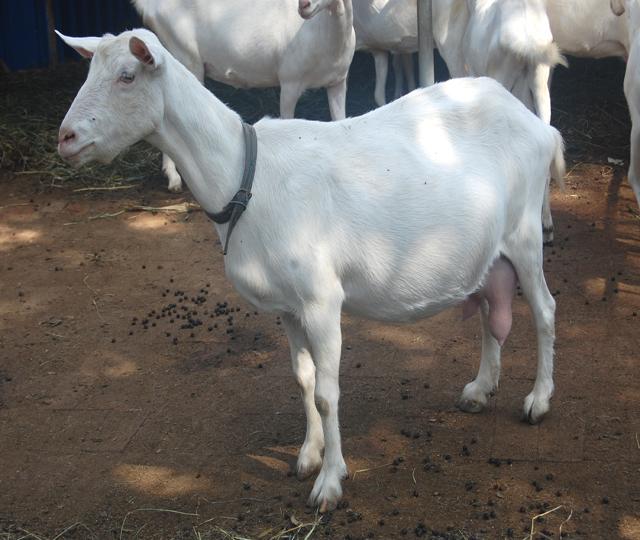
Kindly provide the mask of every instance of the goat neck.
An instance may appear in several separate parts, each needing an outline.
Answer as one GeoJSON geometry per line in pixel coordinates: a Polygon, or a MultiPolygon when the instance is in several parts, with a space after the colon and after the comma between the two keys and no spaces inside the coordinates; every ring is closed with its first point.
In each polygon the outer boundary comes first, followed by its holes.
{"type": "Polygon", "coordinates": [[[353,13],[352,0],[334,0],[327,9],[329,16],[325,19],[327,23],[326,34],[323,35],[323,39],[326,39],[328,43],[334,43],[336,48],[343,49],[348,47],[353,30],[353,13]]]}
{"type": "Polygon", "coordinates": [[[210,92],[179,62],[169,56],[170,67],[164,71],[164,117],[162,123],[147,140],[173,158],[194,196],[205,210],[211,213],[220,211],[239,189],[244,167],[244,147],[241,117],[227,107],[210,92]]]}

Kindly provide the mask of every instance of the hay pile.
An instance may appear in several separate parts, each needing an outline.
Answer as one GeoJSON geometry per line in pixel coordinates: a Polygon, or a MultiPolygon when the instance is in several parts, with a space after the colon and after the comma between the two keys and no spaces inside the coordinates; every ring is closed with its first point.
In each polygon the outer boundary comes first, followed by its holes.
{"type": "Polygon", "coordinates": [[[87,63],[74,63],[64,65],[55,70],[40,70],[4,75],[0,80],[0,168],[21,175],[33,175],[41,177],[43,183],[58,185],[67,182],[75,182],[86,185],[102,184],[115,186],[134,181],[150,174],[158,174],[160,167],[159,152],[145,144],[138,144],[109,165],[91,165],[78,170],[71,168],[57,155],[57,135],[59,126],[78,89],[86,76],[87,63]]]}
{"type": "MultiPolygon", "coordinates": [[[[76,94],[86,77],[88,62],[81,61],[64,64],[53,70],[38,70],[0,75],[0,169],[22,176],[38,176],[43,183],[57,186],[70,182],[81,185],[121,186],[144,179],[154,178],[163,184],[160,153],[145,142],[137,144],[108,165],[92,164],[77,170],[66,164],[57,154],[57,135],[59,126],[76,94]]],[[[266,115],[274,117],[279,116],[279,89],[241,90],[220,84],[207,82],[207,86],[220,99],[239,113],[244,120],[252,123],[266,115]]],[[[365,58],[355,69],[355,79],[366,79],[365,83],[352,85],[348,100],[348,113],[355,116],[373,108],[372,92],[373,78],[365,58]]],[[[297,116],[317,120],[329,120],[326,93],[322,90],[307,92],[298,103],[297,116]]]]}

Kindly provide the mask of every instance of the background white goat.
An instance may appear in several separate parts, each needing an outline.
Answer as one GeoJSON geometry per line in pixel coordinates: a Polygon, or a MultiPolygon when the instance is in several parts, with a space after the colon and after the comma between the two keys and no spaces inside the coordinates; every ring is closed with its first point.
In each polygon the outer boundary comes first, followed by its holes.
{"type": "Polygon", "coordinates": [[[376,79],[374,97],[376,104],[380,106],[386,103],[386,84],[388,72],[389,53],[393,53],[395,78],[395,98],[401,97],[405,78],[410,91],[416,88],[412,54],[418,50],[417,31],[417,0],[353,0],[353,22],[356,35],[356,49],[369,51],[374,56],[376,79]]]}
{"type": "Polygon", "coordinates": [[[629,49],[629,40],[626,19],[614,16],[607,0],[545,0],[545,5],[554,41],[563,53],[575,56],[591,58],[601,58],[611,56],[627,57],[629,49]]]}
{"type": "MultiPolygon", "coordinates": [[[[546,285],[543,270],[540,213],[548,172],[561,179],[564,169],[560,133],[538,119],[500,85],[489,78],[455,80],[415,92],[363,116],[332,123],[264,119],[256,124],[258,152],[252,201],[235,228],[225,260],[225,272],[239,292],[255,306],[280,313],[290,342],[293,368],[303,396],[307,419],[307,434],[298,459],[298,474],[303,477],[320,467],[309,501],[324,510],[334,507],[342,493],[341,480],[347,472],[341,448],[338,417],[341,309],[387,321],[405,321],[427,316],[464,302],[481,306],[483,344],[478,377],[464,388],[459,406],[470,411],[480,410],[498,384],[501,346],[509,331],[516,276],[531,308],[537,333],[538,367],[534,386],[524,403],[524,416],[535,423],[549,410],[552,391],[555,303],[546,285]]],[[[145,29],[100,38],[64,38],[68,44],[94,55],[87,78],[59,129],[59,153],[77,166],[93,160],[108,161],[139,139],[146,139],[176,159],[194,196],[207,212],[219,211],[238,189],[244,166],[243,126],[240,117],[219,101],[145,29]]],[[[215,225],[223,239],[228,225],[215,225]]]]}
{"type": "MultiPolygon", "coordinates": [[[[564,62],[553,39],[543,0],[433,0],[433,35],[438,50],[445,61],[452,77],[475,76],[490,76],[498,81],[546,123],[551,123],[551,102],[548,84],[551,68],[559,62],[564,62]]],[[[542,224],[546,241],[553,240],[553,225],[547,188],[542,215],[542,224]]]]}
{"type": "Polygon", "coordinates": [[[572,55],[593,58],[600,58],[610,56],[618,56],[628,59],[625,73],[624,90],[630,113],[632,125],[630,145],[630,164],[628,174],[628,180],[640,205],[640,41],[637,36],[640,25],[640,11],[637,0],[612,0],[608,2],[601,0],[546,0],[546,8],[554,39],[562,51],[572,55]],[[623,17],[619,16],[626,11],[627,15],[623,17]]]}
{"type": "Polygon", "coordinates": [[[636,0],[611,0],[611,8],[616,14],[621,15],[626,11],[626,16],[619,18],[626,19],[628,30],[630,46],[624,81],[624,91],[630,114],[632,125],[630,143],[630,163],[628,171],[628,180],[634,192],[638,204],[640,204],[640,2],[636,0]]]}
{"type": "MultiPolygon", "coordinates": [[[[203,83],[205,77],[240,88],[280,86],[280,113],[282,118],[293,118],[297,101],[305,90],[312,88],[326,88],[331,116],[333,120],[344,118],[348,70],[354,53],[355,41],[351,0],[225,0],[132,0],[144,21],[158,36],[167,49],[203,83]]],[[[180,191],[181,180],[173,162],[165,155],[163,159],[163,171],[169,177],[169,190],[180,191]]]]}

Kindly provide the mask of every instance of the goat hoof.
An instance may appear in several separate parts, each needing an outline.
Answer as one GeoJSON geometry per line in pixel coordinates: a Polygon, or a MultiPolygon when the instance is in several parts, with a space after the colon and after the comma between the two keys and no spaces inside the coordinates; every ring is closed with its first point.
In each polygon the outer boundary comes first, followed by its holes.
{"type": "Polygon", "coordinates": [[[466,385],[457,403],[457,407],[463,411],[471,413],[477,413],[481,412],[486,408],[488,401],[487,395],[480,389],[474,380],[466,385]]]}
{"type": "Polygon", "coordinates": [[[337,502],[325,500],[323,500],[318,509],[321,514],[323,514],[334,510],[337,506],[337,502]]]}
{"type": "Polygon", "coordinates": [[[554,237],[554,230],[553,226],[551,227],[543,227],[543,244],[546,246],[551,246],[553,245],[554,237]]]}
{"type": "Polygon", "coordinates": [[[296,474],[298,480],[302,481],[310,477],[320,469],[322,465],[322,461],[321,459],[317,462],[298,463],[297,467],[296,474]]]}
{"type": "Polygon", "coordinates": [[[177,184],[171,184],[168,186],[168,190],[173,193],[181,193],[182,191],[182,187],[181,183],[177,184]]]}
{"type": "Polygon", "coordinates": [[[305,443],[301,448],[299,454],[296,467],[296,475],[299,480],[304,480],[321,469],[322,463],[321,447],[315,446],[312,444],[305,443]]]}
{"type": "Polygon", "coordinates": [[[312,507],[317,507],[321,513],[328,512],[334,510],[342,496],[341,480],[347,476],[347,472],[346,465],[343,463],[331,470],[327,468],[326,461],[316,479],[307,504],[312,507]]]}
{"type": "Polygon", "coordinates": [[[523,412],[523,420],[532,425],[538,424],[550,410],[550,403],[548,398],[536,397],[531,393],[525,400],[523,412]]]}
{"type": "Polygon", "coordinates": [[[317,507],[320,513],[325,513],[330,512],[336,509],[338,503],[341,498],[341,491],[340,494],[336,496],[327,497],[320,499],[315,498],[312,493],[310,497],[308,502],[308,506],[313,507],[317,507]]]}
{"type": "Polygon", "coordinates": [[[484,410],[486,405],[478,401],[474,400],[464,399],[460,399],[457,403],[457,407],[461,410],[465,412],[472,413],[479,413],[484,410]]]}

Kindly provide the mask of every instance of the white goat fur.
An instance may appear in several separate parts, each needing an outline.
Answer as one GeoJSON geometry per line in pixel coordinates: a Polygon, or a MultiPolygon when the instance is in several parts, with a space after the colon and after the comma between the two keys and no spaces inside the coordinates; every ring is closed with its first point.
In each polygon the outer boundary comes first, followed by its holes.
{"type": "Polygon", "coordinates": [[[624,90],[630,113],[632,126],[630,142],[630,164],[628,172],[628,180],[640,205],[640,40],[639,36],[640,22],[640,8],[637,0],[612,0],[608,2],[593,0],[548,0],[547,8],[554,35],[561,47],[571,54],[596,58],[608,56],[621,56],[627,60],[624,83],[624,90]],[[619,16],[626,12],[626,16],[619,16]]]}
{"type": "MultiPolygon", "coordinates": [[[[351,0],[312,0],[308,12],[318,13],[311,19],[306,21],[298,14],[299,0],[155,0],[132,0],[144,21],[158,36],[166,48],[202,82],[207,77],[239,88],[280,86],[280,113],[282,118],[293,118],[297,101],[305,90],[313,88],[326,88],[331,116],[333,120],[345,118],[346,83],[348,70],[355,50],[355,40],[351,0]]],[[[173,162],[164,156],[163,167],[169,179],[169,190],[180,191],[181,180],[173,162]]]]}
{"type": "MultiPolygon", "coordinates": [[[[552,67],[563,60],[553,40],[543,0],[433,0],[433,30],[434,40],[453,77],[472,76],[489,76],[500,82],[531,110],[547,123],[551,121],[551,103],[548,83],[552,67]]],[[[547,187],[542,215],[542,224],[547,242],[553,240],[553,226],[547,187]]]]}
{"type": "Polygon", "coordinates": [[[630,46],[624,81],[624,91],[630,114],[632,127],[630,141],[630,165],[628,171],[628,179],[638,203],[640,206],[640,2],[636,0],[611,0],[611,9],[617,14],[627,13],[620,19],[625,19],[627,23],[630,46]]]}
{"type": "Polygon", "coordinates": [[[629,23],[628,18],[618,16],[624,9],[625,0],[612,0],[611,4],[606,0],[545,0],[546,10],[554,40],[564,54],[590,58],[600,58],[612,56],[619,56],[629,60],[625,76],[625,91],[632,119],[631,148],[631,160],[628,178],[637,199],[640,204],[640,111],[638,107],[640,95],[640,70],[640,52],[636,52],[640,45],[632,44],[634,35],[633,22],[629,23]]]}
{"type": "MultiPolygon", "coordinates": [[[[524,415],[535,423],[548,411],[553,388],[554,299],[549,292],[543,275],[540,212],[549,171],[557,178],[563,174],[562,140],[558,132],[535,117],[499,84],[488,78],[455,80],[417,91],[362,116],[333,123],[264,119],[257,123],[258,155],[252,201],[234,231],[225,260],[225,273],[240,293],[255,306],[281,314],[290,345],[294,372],[301,389],[307,418],[307,434],[298,459],[298,474],[303,477],[321,467],[309,500],[323,510],[333,507],[341,496],[341,480],[346,474],[339,433],[338,412],[342,309],[384,321],[407,321],[431,315],[460,303],[481,286],[492,263],[501,255],[511,260],[535,320],[539,365],[534,385],[524,404],[524,415]]],[[[175,158],[194,196],[207,212],[219,211],[238,189],[244,165],[241,119],[211,94],[144,29],[115,36],[105,36],[96,47],[91,38],[64,38],[69,45],[96,49],[88,77],[61,125],[59,151],[77,165],[94,160],[108,161],[137,140],[145,139],[175,158]],[[137,76],[132,84],[116,82],[123,71],[137,76]]],[[[464,388],[460,403],[465,410],[480,410],[498,384],[501,348],[488,331],[486,305],[482,307],[483,341],[479,375],[464,388]]],[[[227,225],[215,225],[222,240],[226,237],[227,225]]]]}
{"type": "Polygon", "coordinates": [[[353,0],[353,22],[356,35],[356,49],[369,51],[374,57],[376,77],[374,96],[376,103],[380,106],[386,103],[385,89],[388,70],[388,63],[389,53],[394,54],[395,87],[395,98],[402,96],[403,81],[406,77],[409,90],[415,89],[416,85],[411,54],[418,51],[416,11],[418,10],[416,0],[353,0]]]}
{"type": "Polygon", "coordinates": [[[591,58],[601,58],[611,56],[627,57],[629,49],[629,41],[626,20],[614,15],[607,0],[545,0],[546,10],[554,40],[562,52],[570,55],[591,58]]]}

